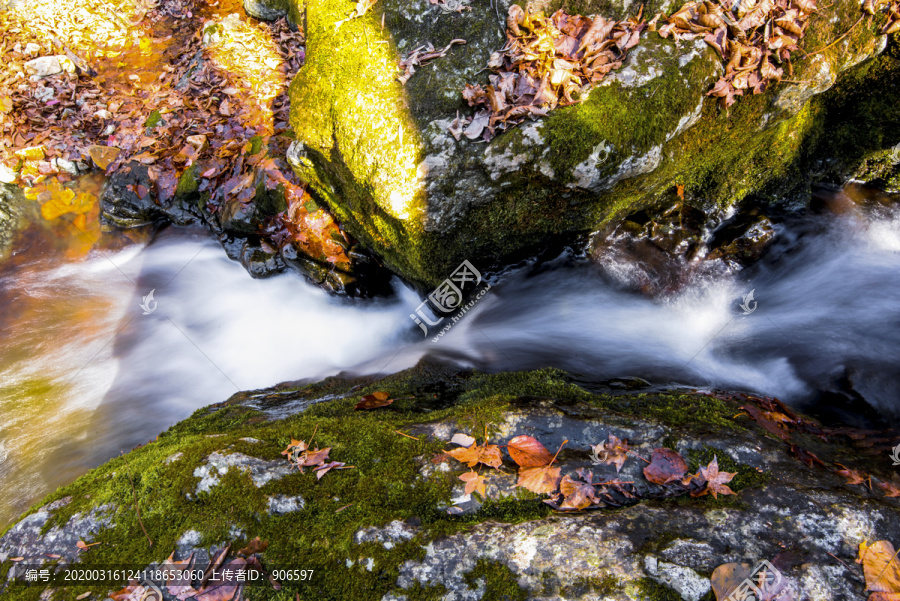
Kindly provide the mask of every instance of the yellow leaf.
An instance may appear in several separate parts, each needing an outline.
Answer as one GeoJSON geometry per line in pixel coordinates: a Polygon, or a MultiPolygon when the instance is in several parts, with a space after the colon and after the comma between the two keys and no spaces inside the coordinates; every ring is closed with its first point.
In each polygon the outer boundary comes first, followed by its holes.
{"type": "Polygon", "coordinates": [[[116,158],[120,154],[120,149],[113,147],[98,145],[91,145],[88,151],[91,158],[98,167],[105,170],[116,158]]]}
{"type": "Polygon", "coordinates": [[[45,158],[45,147],[42,145],[33,147],[23,148],[15,152],[16,156],[24,160],[41,160],[45,158]]]}

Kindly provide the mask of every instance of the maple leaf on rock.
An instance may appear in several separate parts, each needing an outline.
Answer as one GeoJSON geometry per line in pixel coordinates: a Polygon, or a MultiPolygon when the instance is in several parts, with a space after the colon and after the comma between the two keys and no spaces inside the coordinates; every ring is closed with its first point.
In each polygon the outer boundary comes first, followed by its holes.
{"type": "Polygon", "coordinates": [[[559,485],[560,494],[564,495],[564,500],[560,507],[562,509],[585,509],[596,502],[595,491],[594,487],[590,482],[581,480],[576,480],[568,473],[562,480],[559,485]]]}
{"type": "Polygon", "coordinates": [[[727,485],[737,473],[720,472],[716,455],[713,459],[706,467],[701,467],[697,475],[693,476],[699,478],[706,483],[706,487],[702,490],[697,492],[691,493],[691,496],[702,496],[708,494],[712,494],[714,498],[717,498],[717,494],[730,495],[736,494],[727,485]]]}
{"type": "Polygon", "coordinates": [[[868,476],[856,470],[851,469],[841,464],[836,464],[844,469],[838,471],[837,473],[847,479],[847,484],[852,485],[860,485],[864,484],[868,478],[868,476]]]}
{"type": "Polygon", "coordinates": [[[473,445],[467,448],[463,447],[447,451],[449,455],[461,462],[467,463],[469,467],[475,467],[478,463],[482,463],[498,469],[502,464],[502,457],[499,446],[486,443],[483,445],[473,445]]]}
{"type": "Polygon", "coordinates": [[[592,446],[592,460],[594,464],[600,464],[615,465],[617,473],[621,470],[627,457],[629,446],[626,440],[622,440],[610,433],[606,442],[592,446]]]}
{"type": "Polygon", "coordinates": [[[473,471],[465,473],[459,476],[459,479],[466,483],[465,490],[465,494],[470,494],[473,492],[478,492],[484,499],[486,496],[485,489],[486,485],[485,478],[473,470],[473,471]]]}

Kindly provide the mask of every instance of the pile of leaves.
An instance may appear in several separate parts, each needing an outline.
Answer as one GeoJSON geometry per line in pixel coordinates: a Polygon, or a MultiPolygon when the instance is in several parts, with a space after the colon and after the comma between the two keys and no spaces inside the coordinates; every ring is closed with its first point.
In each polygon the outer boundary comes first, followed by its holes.
{"type": "Polygon", "coordinates": [[[778,399],[746,394],[725,394],[713,393],[713,396],[742,403],[740,408],[769,434],[784,441],[790,453],[810,468],[823,468],[832,471],[846,480],[847,484],[852,486],[865,485],[874,493],[873,484],[882,490],[885,497],[895,498],[900,496],[900,481],[895,476],[890,480],[878,479],[860,470],[850,468],[840,463],[835,462],[831,466],[805,447],[801,446],[804,435],[826,442],[836,439],[848,438],[862,452],[868,451],[880,454],[888,453],[898,441],[896,434],[889,430],[881,431],[863,430],[852,428],[828,428],[799,415],[778,399]]]}
{"type": "Polygon", "coordinates": [[[810,17],[816,10],[816,0],[742,0],[729,9],[712,0],[689,1],[659,28],[659,34],[664,38],[691,39],[700,37],[715,50],[726,63],[725,72],[707,94],[720,98],[720,102],[727,108],[735,102],[735,97],[747,92],[757,94],[765,92],[771,83],[782,78],[784,71],[782,65],[789,62],[792,52],[798,49],[798,43],[803,36],[810,17]]]}
{"type": "Polygon", "coordinates": [[[332,447],[310,449],[310,445],[302,440],[292,439],[286,449],[281,452],[282,455],[286,455],[289,461],[302,473],[304,473],[303,467],[312,467],[317,476],[317,480],[322,478],[326,473],[333,469],[351,469],[355,466],[347,466],[345,462],[329,461],[329,454],[332,447]]]}
{"type": "MultiPolygon", "coordinates": [[[[237,576],[237,572],[255,569],[260,573],[265,573],[256,554],[264,552],[269,544],[256,537],[244,548],[238,551],[236,556],[228,557],[230,545],[213,554],[209,564],[204,571],[203,577],[198,581],[192,581],[188,576],[176,578],[175,575],[198,573],[201,566],[196,566],[193,555],[183,560],[176,560],[174,551],[158,569],[174,574],[173,577],[162,585],[171,596],[180,601],[196,598],[220,601],[240,601],[243,597],[244,580],[237,576]]],[[[141,601],[157,597],[158,593],[147,583],[130,582],[123,588],[108,595],[114,601],[141,601]]]]}
{"type": "MultiPolygon", "coordinates": [[[[538,494],[551,495],[543,502],[558,510],[581,510],[604,507],[620,507],[624,499],[637,499],[637,494],[632,482],[617,479],[603,481],[597,479],[591,470],[581,467],[563,476],[561,468],[553,465],[566,442],[565,440],[554,455],[535,438],[527,435],[519,435],[508,441],[506,448],[511,459],[519,466],[517,486],[538,494]]],[[[677,452],[666,448],[653,449],[652,460],[643,459],[648,465],[643,471],[645,478],[651,483],[668,487],[665,495],[677,495],[689,492],[693,496],[735,494],[727,485],[736,473],[720,472],[716,458],[692,475],[688,475],[688,465],[677,452]]],[[[503,459],[500,447],[486,442],[480,445],[470,436],[458,432],[450,441],[460,447],[447,451],[447,455],[474,468],[480,464],[495,469],[501,468],[503,459]]],[[[631,450],[626,442],[610,434],[607,441],[592,447],[593,464],[615,465],[618,474],[631,450]]],[[[458,476],[465,484],[466,495],[476,492],[485,497],[487,481],[484,475],[473,470],[458,476]]]]}
{"type": "Polygon", "coordinates": [[[72,196],[78,171],[93,166],[109,176],[135,161],[148,166],[151,184],[133,192],[166,203],[174,197],[180,177],[190,168],[199,180],[199,191],[210,195],[206,208],[212,216],[230,199],[249,204],[259,188],[286,193],[289,207],[271,226],[277,248],[289,242],[316,261],[349,267],[348,242],[329,213],[311,202],[303,184],[281,158],[290,142],[287,85],[304,61],[304,34],[292,30],[284,19],[269,24],[245,17],[239,0],[222,0],[214,6],[189,0],[164,0],[152,5],[136,5],[120,14],[86,0],[57,0],[53,3],[23,4],[0,14],[1,50],[5,59],[0,68],[0,177],[26,187],[26,196],[42,203],[42,213],[47,220],[62,219],[95,238],[96,197],[72,196]],[[26,76],[26,61],[65,53],[72,55],[75,70],[33,80],[26,76]]]}
{"type": "Polygon", "coordinates": [[[549,18],[540,12],[532,14],[514,4],[509,9],[507,21],[507,42],[503,49],[491,55],[489,86],[467,84],[462,97],[477,110],[472,118],[456,118],[449,130],[458,140],[462,134],[472,140],[490,140],[498,130],[505,130],[528,119],[546,115],[549,110],[578,102],[611,71],[621,66],[630,48],[638,44],[641,32],[647,27],[640,15],[624,21],[608,20],[601,16],[593,18],[557,11],[549,18]]]}

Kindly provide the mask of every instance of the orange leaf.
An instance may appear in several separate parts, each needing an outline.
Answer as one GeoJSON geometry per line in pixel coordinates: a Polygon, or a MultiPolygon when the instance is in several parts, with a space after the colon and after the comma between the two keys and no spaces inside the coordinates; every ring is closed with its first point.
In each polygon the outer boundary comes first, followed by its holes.
{"type": "Polygon", "coordinates": [[[900,593],[900,562],[897,558],[897,553],[889,541],[878,541],[869,546],[864,542],[860,544],[857,562],[862,564],[866,582],[866,588],[873,593],[900,593]]]}
{"type": "Polygon", "coordinates": [[[519,478],[516,486],[524,488],[538,494],[551,493],[555,491],[560,478],[560,468],[549,465],[535,467],[524,467],[519,469],[519,478]]]}
{"type": "Polygon", "coordinates": [[[484,477],[477,473],[473,469],[473,471],[465,473],[459,476],[459,479],[466,482],[465,491],[466,494],[470,494],[473,492],[478,492],[483,498],[486,497],[485,490],[485,485],[486,485],[484,477]]]}
{"type": "Polygon", "coordinates": [[[99,168],[105,170],[118,156],[121,151],[117,148],[100,145],[93,145],[89,147],[88,152],[91,158],[99,168]]]}
{"type": "Polygon", "coordinates": [[[389,398],[389,394],[385,392],[379,391],[368,395],[364,395],[354,408],[357,410],[365,410],[377,408],[389,405],[393,403],[394,399],[389,398]]]}
{"type": "Polygon", "coordinates": [[[502,458],[499,446],[488,444],[484,445],[473,445],[467,448],[458,448],[446,452],[451,456],[459,461],[466,463],[471,467],[475,467],[478,463],[482,463],[498,469],[502,463],[502,458]]]}
{"type": "Polygon", "coordinates": [[[510,440],[507,446],[507,450],[514,461],[521,467],[538,467],[547,465],[552,461],[553,456],[541,443],[531,436],[521,435],[510,440]]]}

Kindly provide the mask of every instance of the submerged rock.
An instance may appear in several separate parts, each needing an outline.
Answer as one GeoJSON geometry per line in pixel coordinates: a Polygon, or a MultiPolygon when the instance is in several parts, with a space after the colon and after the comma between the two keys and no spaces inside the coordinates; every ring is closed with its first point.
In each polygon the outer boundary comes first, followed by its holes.
{"type": "MultiPolygon", "coordinates": [[[[677,183],[710,205],[729,206],[757,193],[772,199],[796,189],[807,195],[813,149],[838,158],[836,165],[858,164],[864,154],[883,149],[885,143],[860,140],[857,150],[849,155],[821,138],[826,129],[851,128],[844,91],[826,94],[849,71],[869,79],[870,91],[892,80],[892,74],[864,66],[887,47],[887,38],[862,27],[845,34],[861,14],[857,1],[842,0],[817,13],[801,43],[806,49],[823,48],[807,59],[794,60],[791,81],[774,85],[763,95],[744,97],[726,113],[705,95],[723,69],[717,54],[702,41],[675,42],[646,31],[624,62],[578,104],[554,111],[546,118],[522,125],[487,142],[454,139],[447,129],[457,115],[471,113],[459,94],[466,83],[485,83],[483,72],[492,52],[503,46],[506,2],[465,1],[457,13],[438,3],[381,0],[365,16],[347,20],[350,10],[343,0],[316,0],[306,4],[307,61],[291,85],[291,122],[298,139],[288,155],[295,170],[327,203],[347,231],[377,253],[391,269],[424,289],[443,281],[464,258],[484,269],[509,263],[549,244],[603,229],[631,212],[669,200],[677,183]],[[400,57],[425,43],[441,49],[455,38],[467,41],[418,71],[403,85],[398,81],[400,57]]],[[[578,4],[584,13],[601,12],[616,19],[637,12],[637,5],[620,8],[598,1],[578,4]]],[[[870,118],[864,128],[879,141],[897,112],[889,108],[889,118],[870,118]]],[[[644,16],[675,8],[653,1],[644,6],[644,16]]],[[[559,1],[540,4],[550,12],[560,5],[559,1]]]]}
{"type": "MultiPolygon", "coordinates": [[[[267,543],[260,557],[267,571],[313,569],[313,578],[281,578],[282,595],[346,600],[481,599],[589,600],[712,599],[710,575],[720,564],[769,562],[794,591],[794,599],[865,599],[864,585],[851,570],[861,541],[900,540],[900,502],[883,494],[879,485],[892,480],[889,451],[897,433],[864,431],[818,423],[773,400],[748,395],[642,388],[642,392],[623,392],[613,381],[590,383],[557,370],[483,375],[427,362],[388,378],[332,378],[309,385],[283,384],[271,390],[243,393],[203,410],[127,456],[128,465],[139,475],[133,482],[152,547],[146,544],[141,525],[129,507],[106,515],[106,498],[133,503],[124,461],[117,458],[49,496],[50,504],[32,509],[0,538],[0,568],[42,560],[41,553],[56,553],[84,568],[125,562],[137,566],[158,566],[174,551],[177,562],[193,556],[196,568],[206,567],[218,550],[247,547],[256,536],[267,543]],[[532,435],[557,454],[554,465],[569,476],[586,469],[609,488],[595,507],[580,511],[553,510],[541,496],[516,487],[518,466],[504,453],[500,468],[476,467],[488,480],[485,493],[467,494],[459,477],[471,469],[444,454],[456,432],[470,433],[480,443],[506,444],[514,435],[532,435]],[[721,470],[735,474],[728,484],[735,494],[693,496],[702,486],[689,483],[654,484],[643,475],[647,458],[661,446],[682,455],[691,473],[716,459],[721,470]],[[298,436],[353,469],[333,470],[321,476],[293,469],[281,450],[298,436]],[[631,445],[620,471],[590,450],[614,436],[631,445]],[[397,399],[389,407],[368,411],[353,410],[361,396],[381,390],[397,399]],[[835,462],[871,475],[873,487],[850,483],[832,467],[835,462]],[[102,544],[76,552],[76,536],[102,544]]],[[[23,585],[17,567],[5,573],[0,592],[14,600],[50,584],[23,585]]],[[[175,595],[160,581],[166,600],[175,595]]]]}

